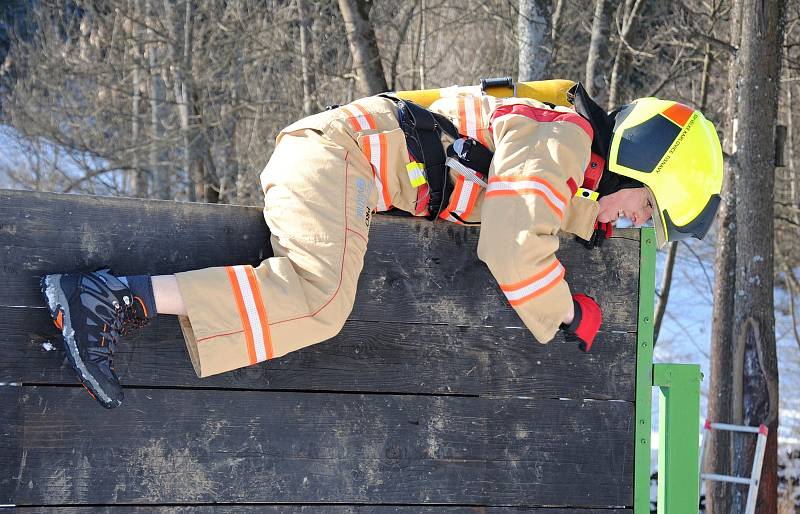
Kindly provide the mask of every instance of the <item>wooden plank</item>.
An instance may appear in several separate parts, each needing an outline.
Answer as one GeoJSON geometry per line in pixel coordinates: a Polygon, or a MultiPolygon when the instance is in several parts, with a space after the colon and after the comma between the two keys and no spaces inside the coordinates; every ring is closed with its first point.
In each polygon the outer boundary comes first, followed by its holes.
{"type": "Polygon", "coordinates": [[[299,514],[631,514],[633,509],[590,509],[534,508],[469,506],[424,506],[420,505],[400,506],[351,505],[290,505],[225,505],[189,506],[137,506],[123,505],[119,506],[44,507],[18,507],[14,512],[45,514],[199,514],[237,514],[255,513],[278,514],[286,513],[299,514]]]}
{"type": "Polygon", "coordinates": [[[22,387],[0,382],[0,505],[13,503],[12,498],[12,493],[19,480],[20,467],[25,458],[22,450],[23,418],[20,399],[22,387]]]}
{"type": "MultiPolygon", "coordinates": [[[[562,335],[547,345],[540,345],[525,329],[481,328],[412,324],[350,321],[338,336],[328,341],[255,366],[198,380],[192,369],[176,316],[159,316],[137,334],[123,340],[115,355],[115,367],[125,387],[162,386],[388,392],[411,393],[515,395],[551,398],[582,398],[634,400],[635,358],[635,333],[601,333],[590,354],[579,351],[576,343],[564,341],[562,335]]],[[[74,384],[76,379],[72,368],[65,364],[58,339],[54,338],[59,350],[47,351],[43,348],[41,328],[56,334],[44,309],[0,307],[0,380],[39,384],[74,384]]]]}
{"type": "Polygon", "coordinates": [[[496,399],[470,397],[165,390],[129,390],[126,407],[109,412],[96,405],[88,406],[80,387],[23,387],[17,408],[25,431],[22,448],[25,456],[10,496],[17,505],[234,503],[322,503],[433,504],[604,508],[632,505],[632,404],[625,402],[510,398],[496,399]]]}
{"type": "MultiPolygon", "coordinates": [[[[261,208],[4,190],[0,190],[0,283],[0,306],[42,306],[37,284],[42,274],[92,269],[107,265],[118,274],[166,274],[205,267],[259,262],[269,256],[268,235],[261,208]]],[[[479,228],[390,216],[376,216],[371,232],[369,248],[359,285],[359,291],[351,320],[438,323],[468,326],[522,327],[521,321],[508,304],[485,266],[475,256],[479,228]]],[[[574,291],[592,295],[604,308],[605,330],[635,331],[638,287],[639,232],[627,229],[605,243],[603,249],[588,251],[565,234],[558,255],[567,270],[567,279],[574,291]]]]}

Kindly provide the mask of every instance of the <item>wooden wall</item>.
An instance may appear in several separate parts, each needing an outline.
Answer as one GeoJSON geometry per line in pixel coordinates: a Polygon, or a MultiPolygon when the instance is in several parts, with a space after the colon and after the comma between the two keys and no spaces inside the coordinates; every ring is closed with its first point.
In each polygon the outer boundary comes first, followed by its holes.
{"type": "Polygon", "coordinates": [[[269,256],[268,234],[259,208],[0,190],[0,383],[22,384],[0,386],[0,503],[18,504],[22,512],[203,512],[442,513],[469,512],[555,514],[611,514],[631,511],[633,475],[633,414],[639,246],[637,230],[622,231],[599,250],[588,251],[564,235],[559,255],[573,291],[593,295],[604,308],[605,323],[590,355],[562,337],[541,346],[522,325],[485,267],[475,256],[479,229],[390,216],[376,216],[355,307],[342,333],[335,338],[266,363],[201,380],[194,376],[175,316],[162,316],[121,344],[114,362],[127,395],[122,407],[108,412],[90,399],[58,350],[47,351],[42,343],[54,333],[37,285],[42,274],[111,267],[116,274],[162,274],[217,265],[256,263],[269,256]]]}

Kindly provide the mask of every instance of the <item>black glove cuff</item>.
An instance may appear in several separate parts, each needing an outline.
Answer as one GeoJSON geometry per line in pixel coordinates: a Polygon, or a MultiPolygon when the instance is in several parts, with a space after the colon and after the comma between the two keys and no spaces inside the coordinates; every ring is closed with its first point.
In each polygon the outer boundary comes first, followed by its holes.
{"type": "Polygon", "coordinates": [[[591,250],[602,246],[606,238],[606,232],[602,229],[596,228],[588,241],[576,235],[575,239],[586,248],[591,250]]]}
{"type": "Polygon", "coordinates": [[[581,307],[579,303],[573,299],[574,312],[574,316],[572,322],[568,325],[564,323],[560,323],[560,329],[568,332],[575,333],[581,323],[582,319],[582,312],[581,307]]]}

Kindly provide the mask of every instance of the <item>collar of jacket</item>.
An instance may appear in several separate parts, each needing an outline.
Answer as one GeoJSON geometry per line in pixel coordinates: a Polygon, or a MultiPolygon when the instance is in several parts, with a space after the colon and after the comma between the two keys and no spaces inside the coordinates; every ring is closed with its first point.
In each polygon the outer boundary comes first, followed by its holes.
{"type": "Polygon", "coordinates": [[[624,188],[643,187],[641,183],[633,179],[628,178],[609,171],[607,161],[617,114],[619,109],[612,110],[609,114],[589,96],[582,84],[578,81],[567,93],[567,98],[573,104],[575,111],[587,120],[593,128],[594,134],[591,151],[604,159],[605,165],[600,182],[596,189],[600,196],[610,194],[624,188]]]}

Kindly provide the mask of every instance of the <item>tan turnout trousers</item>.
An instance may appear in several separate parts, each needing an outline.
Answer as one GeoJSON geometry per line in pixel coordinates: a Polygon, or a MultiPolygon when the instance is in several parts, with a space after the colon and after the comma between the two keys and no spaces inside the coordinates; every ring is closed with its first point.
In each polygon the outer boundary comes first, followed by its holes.
{"type": "MultiPolygon", "coordinates": [[[[276,148],[260,177],[265,199],[264,216],[270,231],[273,255],[255,267],[244,265],[201,269],[175,274],[189,315],[179,317],[194,370],[203,377],[258,363],[331,338],[339,332],[352,308],[367,246],[372,213],[393,207],[418,215],[426,214],[427,188],[418,166],[411,161],[393,101],[379,97],[371,97],[297,121],[279,133],[276,148]]],[[[568,108],[553,109],[529,99],[461,96],[438,100],[430,108],[451,118],[461,134],[476,138],[495,152],[486,187],[451,170],[454,191],[440,219],[461,224],[482,223],[477,256],[486,263],[513,307],[539,342],[549,342],[572,304],[562,265],[554,258],[560,228],[588,238],[597,214],[597,203],[573,195],[590,160],[591,129],[588,123],[568,108]]]]}

